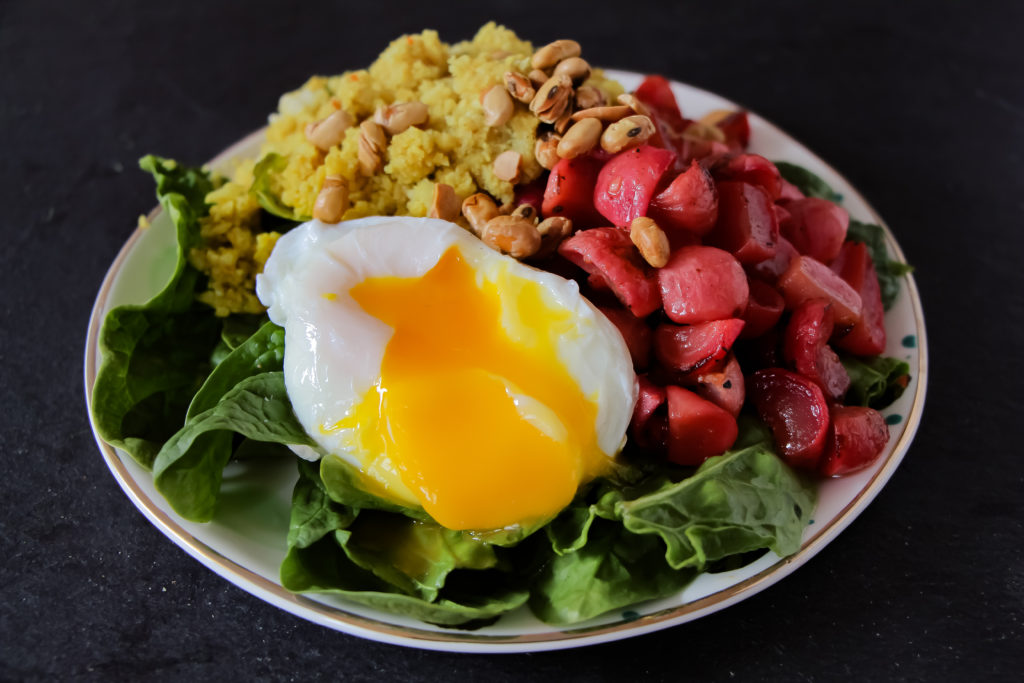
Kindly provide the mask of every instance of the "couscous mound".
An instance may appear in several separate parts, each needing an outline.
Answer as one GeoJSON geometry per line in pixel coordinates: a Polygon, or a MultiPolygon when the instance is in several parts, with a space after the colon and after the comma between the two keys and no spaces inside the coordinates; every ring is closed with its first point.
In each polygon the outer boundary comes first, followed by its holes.
{"type": "MultiPolygon", "coordinates": [[[[207,196],[211,213],[201,221],[202,246],[191,251],[190,262],[209,277],[209,289],[199,297],[220,315],[263,312],[263,308],[254,293],[254,283],[279,234],[266,230],[253,182],[274,198],[277,208],[296,220],[309,219],[326,176],[338,176],[348,183],[348,205],[343,220],[373,215],[427,215],[436,183],[450,185],[460,200],[477,192],[486,192],[501,204],[513,200],[514,184],[495,175],[494,161],[503,151],[516,151],[522,159],[516,185],[536,179],[543,171],[534,154],[538,120],[527,108],[518,108],[503,126],[488,126],[480,94],[500,83],[507,71],[529,72],[532,46],[507,29],[489,22],[471,40],[448,46],[432,31],[396,38],[369,68],[329,77],[315,76],[297,90],[281,96],[277,113],[271,115],[260,159],[277,154],[276,163],[258,165],[254,159],[240,162],[232,177],[207,196]],[[360,126],[352,125],[338,144],[325,151],[310,143],[305,129],[341,109],[357,122],[370,119],[381,106],[414,101],[427,105],[428,119],[424,125],[410,127],[390,138],[382,154],[382,170],[370,175],[360,171],[360,126]]],[[[617,83],[604,79],[597,71],[588,82],[613,97],[623,91],[617,83]]]]}

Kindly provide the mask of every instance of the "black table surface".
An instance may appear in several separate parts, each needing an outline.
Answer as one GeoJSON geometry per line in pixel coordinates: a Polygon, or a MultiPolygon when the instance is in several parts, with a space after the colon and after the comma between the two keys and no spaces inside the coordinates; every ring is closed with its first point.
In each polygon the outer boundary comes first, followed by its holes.
{"type": "Polygon", "coordinates": [[[1024,666],[1024,470],[1021,447],[1024,256],[1024,12],[1020,3],[644,3],[335,3],[134,3],[105,0],[88,3],[0,2],[0,191],[2,199],[0,401],[0,679],[207,679],[486,680],[1009,680],[1024,666]],[[154,203],[150,179],[137,169],[136,159],[148,151],[200,163],[264,122],[280,94],[301,84],[310,73],[332,73],[368,64],[391,38],[432,26],[448,41],[466,38],[491,17],[539,44],[562,36],[579,39],[591,63],[670,76],[724,94],[779,124],[846,175],[888,221],[914,266],[926,313],[931,361],[925,414],[915,442],[889,484],[851,527],[808,564],[765,592],[696,622],[620,642],[562,652],[499,656],[435,653],[375,643],[323,628],[274,608],[220,578],[181,551],[138,513],[110,475],[92,439],[83,398],[82,359],[88,314],[102,277],[136,222],[154,203]]]}

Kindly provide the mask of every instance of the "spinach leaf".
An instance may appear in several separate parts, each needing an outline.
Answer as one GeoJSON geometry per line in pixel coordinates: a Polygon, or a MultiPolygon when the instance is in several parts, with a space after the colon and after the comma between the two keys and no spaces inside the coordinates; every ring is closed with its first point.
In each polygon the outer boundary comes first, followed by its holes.
{"type": "Polygon", "coordinates": [[[842,195],[834,191],[827,183],[814,173],[798,165],[776,160],[775,164],[783,178],[797,187],[805,196],[820,198],[839,203],[842,199],[842,195]]]}
{"type": "Polygon", "coordinates": [[[299,223],[308,221],[311,217],[298,215],[294,208],[284,204],[278,196],[274,194],[271,188],[272,175],[283,170],[288,161],[287,157],[274,153],[267,153],[256,165],[254,169],[254,178],[250,191],[264,210],[273,215],[291,222],[299,223]]]}
{"type": "Polygon", "coordinates": [[[177,254],[174,270],[163,290],[145,304],[121,306],[109,311],[100,333],[99,346],[102,358],[95,383],[91,408],[97,429],[103,439],[128,453],[143,466],[150,468],[161,446],[183,423],[189,402],[210,370],[210,352],[215,346],[220,325],[210,308],[194,300],[202,276],[186,262],[188,250],[199,241],[198,219],[209,211],[204,198],[215,185],[206,172],[153,156],[147,156],[140,161],[140,166],[151,173],[156,181],[158,198],[176,230],[177,254]]]}
{"type": "Polygon", "coordinates": [[[799,550],[803,531],[814,509],[816,491],[805,483],[765,445],[759,444],[711,458],[703,463],[693,476],[638,498],[617,503],[615,507],[625,528],[636,534],[653,534],[659,536],[667,547],[665,558],[671,567],[703,570],[708,563],[728,556],[768,547],[782,557],[799,550]]]}
{"type": "Polygon", "coordinates": [[[210,374],[192,400],[185,419],[190,419],[199,413],[214,407],[223,396],[243,379],[260,373],[278,371],[282,369],[284,353],[284,329],[271,322],[266,322],[257,331],[236,347],[222,360],[210,374]]]}
{"type": "Polygon", "coordinates": [[[881,292],[883,307],[887,310],[892,306],[898,296],[900,283],[902,277],[913,270],[912,266],[890,258],[886,244],[884,231],[880,226],[866,223],[851,219],[846,239],[864,243],[867,247],[876,270],[881,292]]]}
{"type": "Polygon", "coordinates": [[[426,520],[431,519],[421,507],[406,507],[374,494],[364,489],[363,479],[356,468],[337,455],[328,454],[321,458],[319,465],[321,478],[326,492],[334,501],[354,508],[387,511],[406,515],[415,519],[426,520]]]}
{"type": "Polygon", "coordinates": [[[890,405],[902,395],[909,383],[909,364],[896,358],[879,356],[871,359],[865,359],[844,355],[840,359],[852,382],[846,397],[846,404],[867,406],[880,410],[890,405]]]}
{"type": "Polygon", "coordinates": [[[359,514],[359,510],[333,501],[328,495],[319,475],[318,463],[298,459],[299,477],[293,490],[288,539],[288,547],[307,548],[325,536],[339,529],[346,529],[359,514]]]}
{"type": "Polygon", "coordinates": [[[281,583],[289,590],[333,593],[364,604],[448,626],[477,626],[525,603],[527,591],[507,585],[507,578],[493,569],[498,563],[493,548],[464,532],[454,531],[387,512],[358,510],[332,501],[314,463],[300,462],[300,477],[294,493],[289,538],[289,551],[281,567],[281,583]]]}
{"type": "Polygon", "coordinates": [[[181,516],[192,521],[202,522],[212,520],[224,469],[231,456],[231,444],[233,432],[260,441],[290,444],[313,445],[294,415],[286,394],[283,372],[266,372],[247,377],[236,384],[211,408],[193,415],[179,431],[170,438],[158,454],[153,465],[155,486],[181,516]]]}
{"type": "Polygon", "coordinates": [[[638,535],[627,530],[621,523],[592,517],[583,543],[573,551],[554,555],[543,567],[531,586],[530,608],[539,619],[551,624],[568,624],[592,618],[613,609],[625,607],[641,601],[665,596],[680,590],[695,577],[697,571],[673,569],[665,561],[665,545],[658,537],[638,535]]]}

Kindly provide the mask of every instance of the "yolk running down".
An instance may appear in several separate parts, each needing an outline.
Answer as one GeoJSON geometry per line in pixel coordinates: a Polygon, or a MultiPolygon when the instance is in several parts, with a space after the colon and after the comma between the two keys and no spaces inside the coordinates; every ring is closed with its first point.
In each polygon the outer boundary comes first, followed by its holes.
{"type": "Polygon", "coordinates": [[[453,246],[428,273],[419,278],[382,277],[369,279],[352,288],[350,294],[365,311],[395,329],[383,357],[379,381],[343,423],[355,426],[361,447],[386,452],[404,483],[436,521],[451,529],[484,530],[536,523],[552,516],[571,501],[580,483],[599,474],[609,461],[596,444],[596,401],[584,394],[557,356],[557,340],[564,335],[581,334],[570,312],[548,303],[541,284],[503,272],[479,286],[476,273],[453,246]]]}

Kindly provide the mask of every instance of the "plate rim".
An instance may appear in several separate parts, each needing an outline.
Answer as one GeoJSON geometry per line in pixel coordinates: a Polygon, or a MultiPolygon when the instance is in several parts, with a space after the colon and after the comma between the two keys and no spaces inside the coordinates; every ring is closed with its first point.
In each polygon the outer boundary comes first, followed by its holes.
{"type": "MultiPolygon", "coordinates": [[[[847,528],[872,501],[889,480],[905,456],[917,432],[923,414],[928,376],[928,345],[921,297],[912,273],[904,276],[916,327],[918,363],[915,392],[900,435],[887,459],[857,495],[794,554],[783,558],[746,579],[686,604],[669,607],[629,621],[579,628],[569,628],[534,634],[488,636],[477,632],[419,630],[366,617],[287,591],[280,585],[233,561],[194,537],[159,507],[140,489],[117,451],[99,437],[92,412],[92,392],[96,377],[98,345],[103,315],[114,281],[145,230],[138,226],[121,248],[104,277],[90,313],[83,372],[86,406],[93,435],[110,472],[133,504],[155,526],[185,552],[229,582],[268,603],[304,619],[341,632],[385,643],[430,650],[470,653],[518,653],[574,648],[642,635],[692,621],[761,592],[805,564],[847,528]]],[[[887,246],[900,261],[907,262],[902,250],[885,221],[848,179],[797,139],[758,113],[714,92],[671,78],[671,84],[726,101],[730,106],[746,111],[771,131],[799,147],[846,183],[874,220],[885,231],[887,246]]],[[[209,167],[229,160],[263,136],[266,129],[262,127],[235,142],[204,165],[209,167]]],[[[643,77],[637,72],[606,69],[605,74],[614,79],[643,77]]],[[[159,204],[146,216],[151,222],[162,210],[159,204]]]]}

